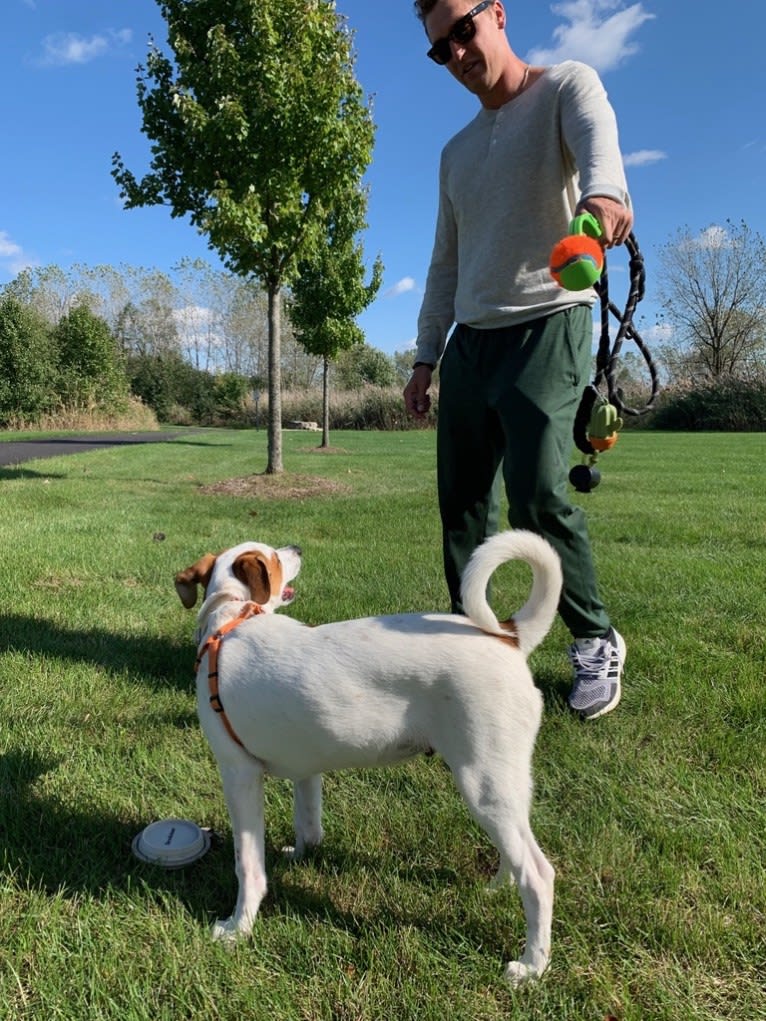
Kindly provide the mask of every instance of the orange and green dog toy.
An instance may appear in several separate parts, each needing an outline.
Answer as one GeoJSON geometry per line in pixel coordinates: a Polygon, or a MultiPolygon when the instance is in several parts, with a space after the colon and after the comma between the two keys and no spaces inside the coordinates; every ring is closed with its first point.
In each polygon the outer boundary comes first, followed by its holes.
{"type": "Polygon", "coordinates": [[[591,213],[584,213],[574,217],[569,226],[569,234],[556,244],[551,253],[549,268],[552,277],[563,288],[574,291],[583,290],[593,286],[600,278],[604,265],[604,251],[599,241],[603,232],[598,220],[591,213]]]}

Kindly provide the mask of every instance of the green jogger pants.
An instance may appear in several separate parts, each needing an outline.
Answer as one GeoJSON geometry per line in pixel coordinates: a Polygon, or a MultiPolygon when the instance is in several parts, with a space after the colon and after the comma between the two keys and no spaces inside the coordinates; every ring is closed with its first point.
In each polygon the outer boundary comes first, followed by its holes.
{"type": "Polygon", "coordinates": [[[599,596],[584,512],[570,502],[567,488],[574,419],[591,367],[592,317],[589,307],[578,306],[514,327],[486,330],[457,325],[441,361],[437,447],[438,496],[442,521],[444,566],[453,612],[461,612],[459,591],[461,574],[474,548],[498,529],[498,486],[500,465],[509,505],[510,527],[533,530],[548,539],[561,557],[564,582],[559,613],[575,639],[605,635],[611,623],[599,596]]]}

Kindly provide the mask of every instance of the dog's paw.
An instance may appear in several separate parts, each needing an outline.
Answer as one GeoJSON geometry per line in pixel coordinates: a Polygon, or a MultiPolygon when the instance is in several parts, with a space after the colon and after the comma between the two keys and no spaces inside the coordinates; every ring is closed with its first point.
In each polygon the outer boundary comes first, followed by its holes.
{"type": "Polygon", "coordinates": [[[226,944],[233,944],[246,938],[248,933],[239,928],[233,918],[233,917],[223,920],[219,920],[212,926],[212,937],[214,941],[226,944]]]}
{"type": "Polygon", "coordinates": [[[321,841],[321,836],[317,839],[309,841],[298,842],[295,846],[291,845],[286,845],[281,848],[281,853],[286,860],[293,862],[300,862],[311,856],[320,847],[321,841]]]}
{"type": "Polygon", "coordinates": [[[515,886],[515,879],[512,873],[508,870],[499,869],[489,882],[486,887],[487,892],[494,894],[506,888],[515,886]]]}
{"type": "Polygon", "coordinates": [[[542,966],[526,963],[521,960],[508,963],[505,970],[505,977],[511,986],[516,988],[528,983],[537,981],[541,977],[547,966],[547,962],[542,966]]]}

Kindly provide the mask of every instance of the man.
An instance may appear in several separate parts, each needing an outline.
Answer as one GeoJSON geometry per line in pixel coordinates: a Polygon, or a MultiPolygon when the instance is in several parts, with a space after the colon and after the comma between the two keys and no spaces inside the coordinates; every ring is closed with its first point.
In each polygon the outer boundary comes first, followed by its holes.
{"type": "Polygon", "coordinates": [[[454,612],[460,612],[459,580],[472,550],[497,528],[498,508],[494,483],[501,463],[511,527],[528,528],[545,536],[560,554],[565,581],[559,611],[574,640],[569,652],[575,670],[569,706],[588,720],[614,709],[619,700],[626,645],[611,623],[599,595],[584,513],[569,502],[567,483],[575,413],[590,373],[594,291],[568,292],[552,281],[548,269],[549,253],[577,212],[590,211],[600,222],[606,247],[623,243],[633,222],[620,152],[615,117],[597,74],[585,65],[570,61],[547,68],[528,66],[513,52],[506,34],[506,11],[500,0],[416,0],[415,8],[432,46],[427,55],[446,68],[481,104],[480,112],[442,151],[436,236],[418,327],[415,365],[404,395],[408,412],[421,417],[428,411],[432,372],[441,358],[437,450],[437,470],[445,571],[454,612]]]}

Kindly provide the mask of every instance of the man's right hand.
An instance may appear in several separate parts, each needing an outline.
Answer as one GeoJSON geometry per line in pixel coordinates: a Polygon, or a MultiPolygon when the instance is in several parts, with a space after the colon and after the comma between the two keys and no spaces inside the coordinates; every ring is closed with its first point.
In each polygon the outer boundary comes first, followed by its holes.
{"type": "Polygon", "coordinates": [[[414,369],[411,377],[404,390],[405,411],[417,418],[424,418],[429,411],[431,403],[428,391],[431,384],[432,370],[428,364],[420,364],[414,369]]]}

